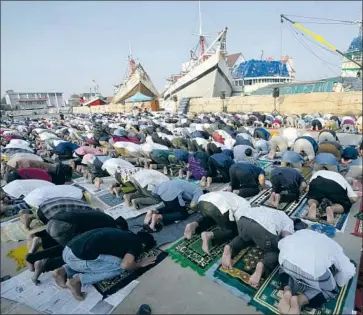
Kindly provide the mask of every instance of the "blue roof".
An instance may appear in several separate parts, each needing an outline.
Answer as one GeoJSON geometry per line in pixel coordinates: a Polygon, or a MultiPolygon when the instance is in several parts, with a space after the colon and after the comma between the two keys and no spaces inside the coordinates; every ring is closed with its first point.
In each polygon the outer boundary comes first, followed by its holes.
{"type": "Polygon", "coordinates": [[[248,61],[240,63],[234,70],[232,74],[233,79],[240,79],[244,77],[275,77],[273,76],[289,77],[289,73],[286,64],[278,61],[255,60],[253,59],[248,61]]]}
{"type": "Polygon", "coordinates": [[[137,92],[137,93],[130,97],[125,100],[125,102],[143,102],[150,101],[154,98],[145,95],[140,92],[137,92]]]}
{"type": "Polygon", "coordinates": [[[351,43],[349,47],[347,52],[360,51],[362,51],[362,36],[357,36],[359,37],[354,38],[351,43]]]}

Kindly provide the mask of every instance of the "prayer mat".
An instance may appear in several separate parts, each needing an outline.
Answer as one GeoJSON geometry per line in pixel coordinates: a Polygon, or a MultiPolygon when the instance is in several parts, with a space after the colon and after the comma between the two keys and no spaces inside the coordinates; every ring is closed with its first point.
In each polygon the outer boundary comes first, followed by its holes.
{"type": "Polygon", "coordinates": [[[124,193],[120,192],[120,197],[116,197],[115,195],[108,192],[108,193],[98,196],[98,199],[101,201],[109,207],[115,207],[123,203],[123,194],[124,193]]]}
{"type": "MultiPolygon", "coordinates": [[[[267,315],[271,315],[280,314],[278,308],[278,304],[280,300],[281,294],[279,290],[280,283],[279,276],[279,267],[276,267],[275,269],[265,282],[261,286],[254,296],[251,301],[251,305],[255,306],[257,310],[261,311],[267,315]]],[[[302,307],[301,315],[326,315],[341,314],[352,282],[352,278],[347,285],[340,289],[338,295],[333,299],[326,303],[319,309],[310,308],[306,306],[302,307]]]]}
{"type": "Polygon", "coordinates": [[[83,177],[83,174],[79,172],[75,171],[73,171],[72,174],[72,180],[73,180],[83,177]]]}
{"type": "MultiPolygon", "coordinates": [[[[220,258],[223,253],[224,247],[226,243],[219,245],[213,246],[210,243],[210,255],[206,254],[202,249],[202,240],[200,235],[194,234],[190,240],[184,239],[179,241],[170,248],[168,250],[171,259],[172,259],[183,267],[189,267],[200,274],[200,275],[204,275],[207,270],[220,258]]],[[[218,227],[212,227],[206,231],[212,231],[218,227]]]]}
{"type": "Polygon", "coordinates": [[[104,280],[100,282],[93,285],[99,293],[103,295],[103,299],[104,298],[115,293],[143,274],[149,270],[154,267],[162,261],[168,256],[168,253],[156,248],[142,254],[139,258],[139,260],[148,257],[153,257],[157,256],[155,264],[132,271],[126,271],[121,275],[110,279],[104,280]]]}
{"type": "Polygon", "coordinates": [[[356,221],[354,229],[352,233],[350,234],[363,238],[363,221],[359,219],[356,219],[356,221]]]}
{"type": "Polygon", "coordinates": [[[5,222],[17,217],[19,217],[19,214],[14,212],[15,211],[9,210],[7,211],[2,214],[1,214],[0,218],[0,222],[5,222]]]}
{"type": "Polygon", "coordinates": [[[17,271],[27,266],[25,258],[28,252],[27,244],[25,244],[23,245],[11,250],[7,253],[7,257],[11,258],[11,259],[15,260],[15,261],[17,265],[17,271]]]}
{"type": "MultiPolygon", "coordinates": [[[[329,225],[326,220],[326,213],[319,207],[318,206],[317,213],[317,219],[313,220],[309,218],[307,218],[309,206],[308,205],[307,199],[305,198],[298,206],[297,210],[293,213],[292,212],[291,218],[298,218],[312,222],[317,223],[315,222],[325,225],[329,225]]],[[[344,232],[344,231],[349,213],[344,213],[340,214],[336,213],[334,215],[334,222],[333,226],[340,232],[344,232]]]]}
{"type": "MultiPolygon", "coordinates": [[[[278,208],[276,209],[283,211],[289,216],[295,211],[301,202],[302,202],[306,195],[306,193],[300,196],[298,200],[291,202],[280,202],[278,208]]],[[[260,206],[264,206],[269,207],[274,209],[276,208],[271,207],[268,202],[270,197],[272,193],[272,188],[263,191],[251,202],[251,206],[253,207],[260,206]]]]}
{"type": "MultiPolygon", "coordinates": [[[[187,224],[197,220],[197,219],[201,217],[201,213],[193,213],[188,216],[185,220],[178,221],[174,223],[168,225],[164,225],[162,229],[158,232],[152,234],[156,242],[157,246],[161,246],[161,245],[173,242],[181,238],[184,234],[185,229],[187,224]]],[[[121,213],[121,214],[127,221],[129,228],[132,232],[136,233],[141,230],[143,225],[145,216],[144,215],[140,215],[131,219],[127,219],[125,215],[121,213]]],[[[143,212],[145,210],[145,212],[153,206],[147,208],[142,209],[143,212]]],[[[105,212],[109,214],[109,211],[105,211],[105,212]]],[[[138,209],[134,211],[139,211],[138,209]]]]}
{"type": "Polygon", "coordinates": [[[361,211],[357,213],[354,217],[360,220],[363,220],[363,212],[361,211]]]}
{"type": "MultiPolygon", "coordinates": [[[[242,250],[232,261],[233,270],[226,269],[220,264],[218,268],[214,271],[214,277],[220,280],[224,283],[235,288],[245,294],[251,298],[256,292],[258,290],[249,285],[249,280],[250,276],[254,273],[257,263],[263,259],[264,253],[261,249],[255,246],[251,246],[242,250]]],[[[260,286],[265,280],[263,277],[260,282],[260,286]]]]}
{"type": "Polygon", "coordinates": [[[356,218],[356,222],[352,233],[350,234],[363,238],[363,212],[361,211],[354,216],[356,218]]]}

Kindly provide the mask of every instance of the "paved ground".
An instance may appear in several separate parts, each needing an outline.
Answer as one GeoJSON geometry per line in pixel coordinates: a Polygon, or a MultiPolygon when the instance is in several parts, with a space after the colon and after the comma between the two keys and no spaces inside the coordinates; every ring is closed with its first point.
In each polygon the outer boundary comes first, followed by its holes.
{"type": "MultiPolygon", "coordinates": [[[[144,303],[151,305],[154,313],[165,314],[258,314],[254,308],[247,306],[246,302],[234,296],[217,284],[204,277],[200,276],[189,268],[182,268],[168,258],[157,266],[139,278],[140,283],[136,288],[116,309],[113,314],[135,314],[139,306],[144,303]]],[[[352,208],[344,234],[340,233],[336,234],[335,240],[342,245],[347,255],[358,263],[360,258],[360,253],[362,246],[362,239],[351,235],[355,221],[353,217],[358,210],[358,204],[355,204],[352,208]]],[[[8,275],[13,276],[17,274],[15,265],[12,260],[5,257],[9,250],[22,244],[23,243],[1,243],[1,276],[8,275]]],[[[1,298],[1,314],[39,314],[24,305],[1,298]]],[[[362,137],[344,134],[339,134],[342,144],[345,145],[354,141],[358,141],[362,137]]]]}

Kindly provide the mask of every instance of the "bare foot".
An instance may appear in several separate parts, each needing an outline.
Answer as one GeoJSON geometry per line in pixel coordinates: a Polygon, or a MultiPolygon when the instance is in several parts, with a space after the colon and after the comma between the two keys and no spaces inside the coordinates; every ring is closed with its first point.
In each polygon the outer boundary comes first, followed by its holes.
{"type": "Polygon", "coordinates": [[[268,201],[268,204],[272,207],[274,207],[275,201],[275,197],[277,195],[273,192],[272,192],[270,197],[268,201]]]}
{"type": "Polygon", "coordinates": [[[153,214],[151,219],[150,228],[155,231],[155,227],[158,222],[162,220],[162,215],[158,214],[153,214]]]}
{"type": "Polygon", "coordinates": [[[278,307],[280,314],[286,315],[284,314],[289,314],[289,311],[291,307],[290,301],[292,296],[292,294],[290,290],[286,290],[283,294],[282,297],[279,302],[278,307]]]}
{"type": "Polygon", "coordinates": [[[30,229],[30,224],[35,217],[33,215],[29,214],[24,214],[20,216],[20,221],[24,224],[25,228],[30,229]]]}
{"type": "Polygon", "coordinates": [[[191,176],[192,175],[190,171],[187,171],[186,179],[188,182],[191,176]]]}
{"type": "Polygon", "coordinates": [[[222,256],[222,260],[221,260],[223,268],[228,269],[233,269],[232,264],[232,249],[230,245],[226,245],[224,248],[224,251],[222,256]]]}
{"type": "Polygon", "coordinates": [[[309,210],[308,215],[307,217],[311,219],[316,219],[317,205],[314,203],[313,203],[309,206],[309,210]]]}
{"type": "Polygon", "coordinates": [[[33,282],[33,283],[37,285],[41,283],[40,282],[38,279],[41,274],[43,271],[44,266],[47,260],[48,259],[41,259],[43,260],[36,261],[34,264],[34,269],[35,269],[34,273],[31,277],[31,279],[33,282]]]}
{"type": "Polygon", "coordinates": [[[257,288],[261,279],[264,268],[264,266],[262,262],[258,262],[256,266],[256,269],[254,273],[250,276],[249,283],[252,287],[257,288]]]}
{"type": "Polygon", "coordinates": [[[115,187],[114,189],[113,187],[113,192],[118,199],[120,197],[120,193],[121,189],[120,187],[115,187]]]}
{"type": "Polygon", "coordinates": [[[174,175],[173,170],[170,168],[169,170],[169,174],[172,178],[174,175]]]}
{"type": "Polygon", "coordinates": [[[73,295],[77,300],[82,301],[84,300],[84,294],[82,294],[81,290],[82,286],[80,280],[77,276],[67,280],[66,285],[66,287],[70,290],[73,295]]]}
{"type": "Polygon", "coordinates": [[[207,177],[206,188],[209,188],[212,183],[212,177],[207,177]]]}
{"type": "Polygon", "coordinates": [[[26,262],[28,270],[31,272],[34,272],[35,271],[34,264],[27,262],[26,262]]]}
{"type": "Polygon", "coordinates": [[[178,175],[181,180],[183,177],[183,170],[179,170],[179,175],[178,175]]]}
{"type": "Polygon", "coordinates": [[[204,176],[203,176],[200,181],[200,187],[204,188],[205,186],[206,188],[207,182],[206,177],[204,176]]]}
{"type": "Polygon", "coordinates": [[[232,188],[233,187],[229,186],[224,190],[227,192],[232,192],[232,188]]]}
{"type": "Polygon", "coordinates": [[[150,224],[151,219],[153,214],[152,210],[151,210],[147,211],[147,212],[144,219],[144,224],[146,224],[146,225],[150,224]]]}
{"type": "Polygon", "coordinates": [[[195,231],[198,226],[198,223],[196,222],[190,222],[192,223],[187,224],[185,229],[184,236],[187,239],[191,239],[191,238],[195,231]]]}
{"type": "Polygon", "coordinates": [[[291,307],[288,313],[288,314],[299,315],[300,315],[300,306],[298,302],[298,297],[296,296],[292,296],[290,301],[291,305],[291,307]]]}
{"type": "Polygon", "coordinates": [[[102,178],[97,177],[95,180],[95,186],[97,190],[100,190],[101,188],[101,186],[103,182],[102,178]]]}
{"type": "Polygon", "coordinates": [[[166,175],[168,175],[168,170],[166,166],[164,166],[163,170],[163,174],[166,175]]]}
{"type": "Polygon", "coordinates": [[[209,240],[213,239],[214,235],[213,232],[203,232],[201,235],[202,241],[203,241],[202,245],[202,249],[205,253],[209,254],[209,240]]]}
{"type": "Polygon", "coordinates": [[[125,194],[123,198],[126,206],[129,207],[131,207],[131,194],[125,194]]]}
{"type": "Polygon", "coordinates": [[[134,199],[131,201],[131,205],[136,209],[139,209],[139,207],[136,201],[136,199],[134,199]]]}
{"type": "Polygon", "coordinates": [[[37,251],[42,244],[42,241],[40,237],[34,237],[32,241],[32,243],[29,249],[29,253],[33,253],[37,251]]]}
{"type": "Polygon", "coordinates": [[[57,285],[62,288],[66,288],[67,275],[65,269],[62,267],[60,267],[52,272],[52,275],[57,285]]]}
{"type": "MultiPolygon", "coordinates": [[[[33,240],[35,236],[34,234],[29,234],[27,237],[27,245],[28,253],[29,251],[32,246],[33,240]]],[[[4,205],[2,204],[1,204],[2,206],[4,205]]]]}
{"type": "Polygon", "coordinates": [[[327,207],[326,209],[327,221],[329,225],[333,225],[334,223],[334,213],[331,207],[327,207]]]}

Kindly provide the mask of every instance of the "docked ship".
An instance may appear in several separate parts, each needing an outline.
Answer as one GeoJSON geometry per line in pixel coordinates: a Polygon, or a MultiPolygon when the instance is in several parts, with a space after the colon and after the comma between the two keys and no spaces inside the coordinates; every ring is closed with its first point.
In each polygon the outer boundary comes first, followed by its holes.
{"type": "MultiPolygon", "coordinates": [[[[182,68],[180,73],[175,75],[171,75],[167,80],[166,90],[162,94],[163,100],[171,100],[178,101],[184,98],[211,97],[227,97],[231,96],[233,87],[231,74],[226,63],[226,42],[227,28],[220,32],[217,37],[209,47],[207,47],[206,36],[202,34],[201,19],[200,17],[199,40],[197,47],[190,52],[190,60],[182,64],[182,68]]],[[[200,1],[199,3],[199,14],[200,12],[200,1]]]]}
{"type": "Polygon", "coordinates": [[[140,63],[136,63],[130,52],[130,54],[128,57],[128,67],[124,78],[121,84],[115,85],[113,86],[114,92],[114,97],[111,103],[123,103],[127,99],[131,97],[137,93],[140,93],[148,97],[155,98],[157,97],[158,93],[156,89],[149,76],[140,63]]]}

